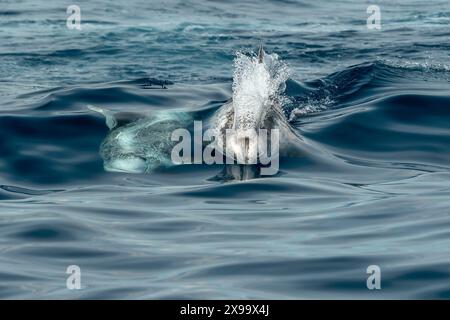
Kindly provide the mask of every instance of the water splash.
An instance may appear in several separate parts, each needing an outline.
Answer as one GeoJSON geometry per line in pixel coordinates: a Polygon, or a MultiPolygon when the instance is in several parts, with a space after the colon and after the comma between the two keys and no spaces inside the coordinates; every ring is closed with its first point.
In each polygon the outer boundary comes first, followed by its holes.
{"type": "Polygon", "coordinates": [[[255,54],[249,56],[238,51],[234,61],[235,69],[233,79],[233,95],[234,115],[235,113],[233,129],[258,129],[269,107],[276,101],[280,101],[285,87],[285,82],[289,76],[289,67],[275,54],[265,55],[262,63],[259,63],[258,58],[255,54]]]}
{"type": "Polygon", "coordinates": [[[307,99],[307,101],[298,106],[293,108],[289,116],[289,122],[294,122],[299,118],[307,115],[316,113],[328,110],[335,102],[328,96],[319,99],[307,99]]]}

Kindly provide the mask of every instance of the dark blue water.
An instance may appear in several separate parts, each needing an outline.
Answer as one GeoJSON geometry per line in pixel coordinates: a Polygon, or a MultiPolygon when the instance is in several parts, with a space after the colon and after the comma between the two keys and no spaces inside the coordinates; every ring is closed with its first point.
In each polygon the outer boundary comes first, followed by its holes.
{"type": "Polygon", "coordinates": [[[159,1],[76,1],[81,8],[82,31],[66,28],[66,8],[73,2],[23,1],[9,0],[0,2],[0,298],[76,299],[115,298],[214,298],[218,299],[263,298],[450,298],[450,5],[449,1],[376,1],[381,9],[382,30],[367,30],[366,1],[159,1]],[[89,103],[112,110],[138,113],[181,108],[205,115],[221,107],[232,95],[233,60],[236,51],[253,52],[262,40],[268,53],[277,53],[289,66],[292,74],[286,85],[285,115],[311,151],[298,158],[282,157],[279,175],[244,181],[227,181],[215,178],[222,169],[219,165],[190,165],[162,168],[146,174],[105,172],[99,148],[108,131],[103,118],[86,108],[89,103]],[[366,267],[378,264],[382,272],[381,290],[366,289],[366,267]],[[66,289],[67,266],[78,265],[82,273],[82,290],[66,289]]]}

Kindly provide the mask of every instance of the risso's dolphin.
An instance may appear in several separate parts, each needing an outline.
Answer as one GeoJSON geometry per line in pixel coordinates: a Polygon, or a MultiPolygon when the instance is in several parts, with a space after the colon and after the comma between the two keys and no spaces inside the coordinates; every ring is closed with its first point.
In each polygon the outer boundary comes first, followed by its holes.
{"type": "Polygon", "coordinates": [[[283,93],[285,89],[285,83],[289,76],[289,69],[275,54],[267,55],[261,45],[256,57],[249,56],[238,53],[235,62],[235,70],[233,80],[233,98],[218,110],[213,118],[212,127],[216,129],[217,144],[224,147],[224,152],[227,156],[231,155],[240,160],[239,164],[230,165],[226,166],[223,175],[231,179],[244,180],[260,177],[261,159],[259,159],[259,146],[267,142],[267,148],[274,143],[278,143],[277,154],[271,154],[272,159],[278,156],[296,152],[299,139],[286,119],[282,107],[283,93]],[[255,133],[259,133],[262,128],[267,131],[267,140],[262,142],[260,134],[252,140],[251,136],[255,133]],[[273,129],[278,130],[277,141],[271,141],[273,129]]]}
{"type": "Polygon", "coordinates": [[[100,154],[103,159],[105,170],[110,171],[136,173],[149,172],[154,169],[161,166],[171,166],[170,153],[175,143],[171,139],[171,132],[177,129],[188,125],[189,116],[183,112],[177,113],[159,112],[149,115],[141,115],[133,113],[115,113],[89,104],[88,108],[105,116],[106,123],[110,131],[100,146],[100,154]]]}
{"type": "MultiPolygon", "coordinates": [[[[258,177],[266,164],[261,159],[260,148],[262,135],[250,140],[249,132],[259,134],[261,129],[266,131],[266,149],[277,162],[276,172],[278,169],[278,155],[285,155],[297,149],[299,138],[287,121],[282,108],[286,80],[289,76],[289,68],[274,54],[266,54],[261,46],[256,56],[249,56],[238,52],[234,61],[235,69],[233,77],[232,98],[205,121],[207,129],[212,131],[215,138],[213,142],[226,158],[232,157],[238,164],[226,165],[222,176],[227,179],[247,180],[258,177]],[[270,147],[277,143],[276,155],[270,147]],[[273,131],[277,131],[277,135],[272,135],[273,131]]],[[[110,131],[100,146],[100,154],[104,161],[104,170],[136,173],[141,172],[149,172],[158,167],[175,165],[170,155],[177,142],[172,141],[172,134],[176,129],[192,127],[194,113],[180,112],[158,112],[148,115],[141,115],[130,113],[116,113],[94,106],[87,106],[92,110],[105,116],[110,131]]]]}

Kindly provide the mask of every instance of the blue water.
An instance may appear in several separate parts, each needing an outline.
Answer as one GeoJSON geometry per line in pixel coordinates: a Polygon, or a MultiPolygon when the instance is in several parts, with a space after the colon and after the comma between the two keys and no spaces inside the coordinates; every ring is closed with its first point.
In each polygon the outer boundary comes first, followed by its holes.
{"type": "Polygon", "coordinates": [[[186,1],[32,1],[2,0],[0,10],[0,297],[26,299],[135,299],[204,298],[208,299],[389,298],[450,298],[450,1],[376,1],[381,9],[382,30],[368,30],[366,25],[368,1],[186,1]],[[311,151],[298,158],[282,157],[279,174],[245,181],[228,181],[218,178],[221,166],[189,165],[162,168],[147,174],[105,172],[99,148],[108,131],[103,118],[86,108],[89,103],[118,112],[148,112],[181,108],[205,115],[223,106],[232,95],[233,60],[237,51],[254,52],[262,41],[268,53],[277,53],[289,66],[292,74],[286,85],[285,115],[311,151]],[[81,31],[66,28],[66,7],[77,3],[81,9],[81,31]],[[381,290],[366,289],[366,267],[377,264],[381,269],[381,290]],[[67,266],[80,266],[82,290],[66,289],[67,266]]]}

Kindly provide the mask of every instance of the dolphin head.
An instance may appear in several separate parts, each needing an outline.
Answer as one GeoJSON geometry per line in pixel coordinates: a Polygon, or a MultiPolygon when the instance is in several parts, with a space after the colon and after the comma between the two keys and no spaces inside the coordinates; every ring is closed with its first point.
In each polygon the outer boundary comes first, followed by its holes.
{"type": "Polygon", "coordinates": [[[259,48],[257,57],[251,57],[241,56],[238,61],[233,84],[233,100],[234,112],[233,131],[229,138],[227,137],[231,151],[235,154],[237,159],[242,161],[241,163],[252,164],[257,162],[258,132],[261,127],[267,111],[270,107],[271,86],[271,75],[266,64],[265,54],[262,44],[259,48]]]}

